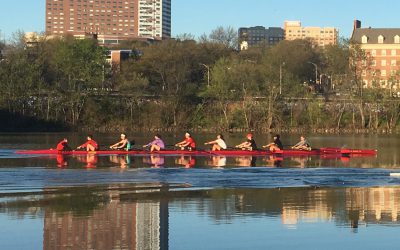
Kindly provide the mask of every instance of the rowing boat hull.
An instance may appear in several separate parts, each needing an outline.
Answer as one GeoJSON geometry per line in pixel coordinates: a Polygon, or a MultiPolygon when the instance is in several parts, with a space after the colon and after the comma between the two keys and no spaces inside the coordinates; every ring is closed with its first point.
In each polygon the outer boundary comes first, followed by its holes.
{"type": "MultiPolygon", "coordinates": [[[[310,151],[286,149],[273,152],[262,150],[249,151],[243,150],[204,151],[202,150],[187,151],[187,150],[182,151],[178,150],[166,150],[154,152],[154,154],[167,155],[183,155],[206,156],[210,155],[233,156],[257,156],[274,155],[297,156],[327,155],[346,155],[371,156],[376,155],[377,151],[376,150],[362,149],[351,149],[329,148],[323,148],[319,149],[315,149],[310,151]]],[[[152,154],[151,152],[143,150],[134,150],[130,151],[116,150],[104,150],[88,152],[86,151],[60,151],[52,149],[47,150],[22,150],[16,151],[16,154],[33,155],[54,155],[58,154],[69,155],[85,155],[89,154],[104,155],[137,155],[139,156],[152,154]]]]}

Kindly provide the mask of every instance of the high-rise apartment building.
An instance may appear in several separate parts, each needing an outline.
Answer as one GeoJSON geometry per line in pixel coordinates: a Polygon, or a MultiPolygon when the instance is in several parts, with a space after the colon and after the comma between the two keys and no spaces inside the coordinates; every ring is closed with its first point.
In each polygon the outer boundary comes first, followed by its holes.
{"type": "Polygon", "coordinates": [[[101,44],[115,44],[122,40],[141,38],[147,38],[159,40],[171,37],[171,0],[46,0],[46,35],[59,35],[70,34],[76,37],[84,37],[90,35],[95,35],[101,44]]]}
{"type": "Polygon", "coordinates": [[[165,37],[169,38],[171,34],[171,0],[138,0],[138,10],[139,8],[138,17],[138,33],[137,33],[139,37],[149,37],[158,38],[165,37]]]}
{"type": "Polygon", "coordinates": [[[274,45],[285,39],[284,38],[284,29],[277,27],[271,27],[267,29],[262,26],[254,26],[256,27],[244,28],[239,28],[239,46],[240,50],[245,50],[251,47],[257,46],[262,44],[265,45],[274,45]]]}
{"type": "Polygon", "coordinates": [[[308,39],[312,41],[316,45],[322,47],[329,45],[337,44],[338,38],[338,30],[333,27],[323,27],[325,28],[317,27],[302,27],[301,22],[299,21],[285,21],[284,24],[285,36],[285,40],[308,39]]]}

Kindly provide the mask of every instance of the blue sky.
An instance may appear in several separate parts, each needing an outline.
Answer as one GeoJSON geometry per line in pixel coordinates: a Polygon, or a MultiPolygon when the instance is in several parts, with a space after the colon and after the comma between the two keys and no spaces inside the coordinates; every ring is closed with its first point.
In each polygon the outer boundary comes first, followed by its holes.
{"type": "MultiPolygon", "coordinates": [[[[363,27],[400,27],[399,10],[400,12],[400,1],[394,0],[367,1],[355,0],[287,0],[283,1],[270,0],[172,0],[172,31],[174,36],[183,33],[191,33],[197,37],[204,33],[208,33],[217,26],[231,26],[235,28],[260,25],[268,27],[273,26],[282,27],[285,20],[300,20],[304,26],[323,26],[338,27],[341,36],[347,37],[351,35],[353,20],[356,18],[362,21],[363,27]]],[[[1,39],[10,37],[12,33],[18,30],[27,31],[44,31],[45,0],[2,0],[0,18],[0,33],[1,39]]]]}

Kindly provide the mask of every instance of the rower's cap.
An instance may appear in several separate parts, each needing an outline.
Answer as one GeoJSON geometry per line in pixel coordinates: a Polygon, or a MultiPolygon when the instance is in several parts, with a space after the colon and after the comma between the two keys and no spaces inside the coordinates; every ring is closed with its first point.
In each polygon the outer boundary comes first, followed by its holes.
{"type": "Polygon", "coordinates": [[[186,136],[190,136],[192,135],[188,132],[186,132],[185,134],[186,136]]]}
{"type": "Polygon", "coordinates": [[[253,134],[252,133],[248,133],[247,136],[248,137],[253,137],[253,134]]]}

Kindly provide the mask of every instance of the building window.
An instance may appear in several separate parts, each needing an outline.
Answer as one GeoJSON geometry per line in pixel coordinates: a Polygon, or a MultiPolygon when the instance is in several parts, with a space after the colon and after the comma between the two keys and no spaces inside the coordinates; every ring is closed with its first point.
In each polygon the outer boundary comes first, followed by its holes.
{"type": "Polygon", "coordinates": [[[362,70],[362,76],[366,77],[365,76],[367,75],[366,70],[362,70]]]}
{"type": "Polygon", "coordinates": [[[379,44],[383,44],[384,40],[384,38],[381,34],[378,38],[378,42],[379,44]]]}
{"type": "Polygon", "coordinates": [[[381,76],[386,76],[386,70],[381,70],[381,76]]]}
{"type": "Polygon", "coordinates": [[[386,60],[382,60],[381,62],[381,66],[385,67],[387,63],[386,60]]]}
{"type": "Polygon", "coordinates": [[[376,56],[376,50],[372,50],[371,53],[372,56],[376,56]]]}
{"type": "Polygon", "coordinates": [[[364,35],[363,37],[362,35],[362,43],[364,44],[368,43],[368,37],[364,35]]]}
{"type": "Polygon", "coordinates": [[[397,52],[394,48],[392,51],[391,49],[391,54],[392,56],[396,56],[397,52]]]}
{"type": "Polygon", "coordinates": [[[376,60],[372,60],[371,65],[372,66],[376,66],[376,60]]]}
{"type": "Polygon", "coordinates": [[[394,43],[399,44],[400,42],[400,36],[398,35],[397,34],[394,38],[394,43]]]}
{"type": "Polygon", "coordinates": [[[391,70],[391,76],[395,76],[396,74],[396,70],[391,70]]]}
{"type": "Polygon", "coordinates": [[[367,66],[367,61],[366,60],[362,60],[362,66],[367,66]]]}
{"type": "Polygon", "coordinates": [[[382,50],[381,53],[382,56],[386,56],[387,54],[386,50],[382,50]]]}

